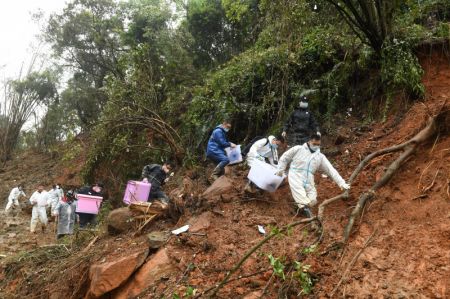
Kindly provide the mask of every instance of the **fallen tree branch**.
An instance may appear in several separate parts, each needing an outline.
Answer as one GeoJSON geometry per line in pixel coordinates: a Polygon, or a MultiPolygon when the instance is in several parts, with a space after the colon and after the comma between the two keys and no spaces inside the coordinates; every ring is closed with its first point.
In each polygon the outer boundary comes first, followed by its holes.
{"type": "Polygon", "coordinates": [[[310,223],[317,220],[317,216],[312,218],[304,219],[287,225],[278,230],[272,232],[257,244],[249,250],[233,268],[229,271],[225,277],[219,284],[212,287],[199,294],[194,298],[198,298],[206,294],[211,291],[213,291],[210,297],[214,297],[221,288],[229,282],[230,278],[243,264],[253,253],[274,237],[287,231],[294,227],[295,227],[301,224],[310,223]]]}

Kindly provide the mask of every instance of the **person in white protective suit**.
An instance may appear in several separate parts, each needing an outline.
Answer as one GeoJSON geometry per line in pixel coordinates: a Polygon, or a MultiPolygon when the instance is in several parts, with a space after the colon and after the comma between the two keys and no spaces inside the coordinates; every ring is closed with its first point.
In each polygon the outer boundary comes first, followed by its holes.
{"type": "Polygon", "coordinates": [[[30,225],[30,230],[32,233],[36,233],[36,227],[38,220],[41,224],[42,230],[44,233],[47,225],[47,216],[46,209],[48,202],[48,192],[45,191],[43,186],[41,184],[33,194],[30,199],[30,203],[33,205],[31,222],[30,225]]]}
{"type": "Polygon", "coordinates": [[[57,185],[53,185],[52,189],[48,191],[48,205],[50,208],[50,215],[54,217],[56,215],[55,211],[58,204],[63,198],[63,196],[64,194],[62,189],[58,183],[57,185]]]}
{"type": "Polygon", "coordinates": [[[310,141],[302,145],[298,145],[293,147],[284,153],[280,159],[278,167],[277,175],[282,176],[290,162],[288,178],[292,195],[298,208],[297,214],[301,209],[308,218],[312,218],[312,213],[310,209],[317,203],[317,193],[314,181],[314,175],[317,170],[323,172],[333,179],[340,188],[346,190],[350,189],[350,187],[331,164],[327,158],[320,151],[321,137],[316,134],[311,137],[310,141]]]}
{"type": "Polygon", "coordinates": [[[7,204],[5,208],[5,213],[7,213],[13,205],[17,207],[19,207],[19,200],[20,196],[26,197],[26,195],[23,190],[23,187],[20,183],[18,186],[12,189],[8,198],[8,200],[7,204]]]}
{"type": "MultiPolygon", "coordinates": [[[[278,147],[285,143],[285,139],[281,135],[276,137],[271,135],[271,136],[264,138],[258,140],[252,144],[246,158],[247,166],[252,167],[256,160],[258,160],[263,162],[267,162],[273,166],[277,168],[278,160],[278,147]]],[[[245,191],[253,194],[255,186],[250,180],[245,187],[245,191]]]]}

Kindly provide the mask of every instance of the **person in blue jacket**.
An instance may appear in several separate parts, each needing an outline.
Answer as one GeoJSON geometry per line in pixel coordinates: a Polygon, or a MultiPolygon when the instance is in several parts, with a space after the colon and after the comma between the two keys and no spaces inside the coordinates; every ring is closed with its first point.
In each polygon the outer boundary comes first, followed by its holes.
{"type": "Polygon", "coordinates": [[[206,155],[208,159],[212,160],[214,163],[218,163],[211,176],[212,179],[216,180],[225,173],[225,166],[229,164],[229,160],[224,149],[229,147],[233,148],[237,146],[233,143],[229,142],[226,136],[231,127],[231,124],[229,120],[224,120],[222,124],[216,127],[213,131],[210,137],[208,142],[206,155]]]}

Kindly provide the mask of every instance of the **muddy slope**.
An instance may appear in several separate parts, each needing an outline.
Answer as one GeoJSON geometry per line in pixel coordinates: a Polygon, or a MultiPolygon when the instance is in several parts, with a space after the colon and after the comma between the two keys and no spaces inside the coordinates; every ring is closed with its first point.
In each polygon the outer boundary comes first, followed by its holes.
{"type": "MultiPolygon", "coordinates": [[[[450,197],[449,193],[450,153],[449,124],[444,125],[440,135],[434,141],[424,145],[405,163],[391,182],[377,193],[376,198],[367,204],[363,216],[358,220],[348,245],[343,252],[329,247],[342,237],[343,229],[360,193],[366,190],[397,155],[387,155],[375,160],[366,167],[352,187],[352,196],[349,200],[337,202],[327,207],[323,224],[325,229],[324,240],[317,249],[308,248],[317,238],[314,228],[308,226],[296,228],[286,236],[273,239],[252,255],[235,275],[236,280],[224,287],[218,294],[220,298],[260,298],[264,289],[264,298],[297,297],[302,290],[301,285],[274,277],[268,258],[269,254],[281,258],[286,267],[294,261],[310,266],[308,272],[315,285],[310,297],[329,297],[334,290],[334,297],[375,298],[450,298],[450,197]],[[343,279],[344,272],[359,252],[360,254],[343,279]]],[[[206,190],[205,173],[197,174],[183,180],[183,187],[172,192],[184,209],[184,214],[176,224],[163,221],[150,226],[147,232],[164,231],[187,224],[191,224],[190,233],[171,237],[161,249],[150,251],[149,256],[139,269],[123,279],[122,283],[102,298],[171,298],[174,293],[184,295],[190,286],[199,294],[218,283],[248,250],[264,238],[257,228],[260,224],[268,231],[273,227],[287,224],[297,219],[292,213],[292,201],[288,186],[284,185],[276,193],[249,195],[243,192],[246,170],[236,165],[212,189],[206,190]]],[[[330,158],[343,177],[347,179],[362,158],[373,151],[406,141],[423,128],[429,116],[442,109],[450,109],[450,59],[439,53],[421,58],[426,72],[423,80],[427,90],[426,99],[412,105],[401,119],[394,117],[384,124],[362,125],[353,119],[346,119],[338,130],[340,137],[338,146],[330,136],[326,148],[330,158]]],[[[96,291],[90,265],[100,268],[146,248],[146,235],[136,238],[128,234],[114,237],[103,235],[88,253],[77,252],[43,268],[36,268],[35,279],[28,277],[29,281],[23,281],[19,278],[4,283],[5,295],[12,298],[28,295],[38,298],[48,298],[52,292],[60,297],[80,298],[90,291],[96,291]],[[61,280],[42,284],[40,279],[56,271],[62,271],[63,277],[71,277],[71,283],[61,280]],[[27,283],[38,289],[26,288],[27,283]]],[[[339,189],[327,178],[317,176],[319,203],[340,193],[339,189]]],[[[27,273],[28,268],[21,268],[22,273],[27,273]]]]}

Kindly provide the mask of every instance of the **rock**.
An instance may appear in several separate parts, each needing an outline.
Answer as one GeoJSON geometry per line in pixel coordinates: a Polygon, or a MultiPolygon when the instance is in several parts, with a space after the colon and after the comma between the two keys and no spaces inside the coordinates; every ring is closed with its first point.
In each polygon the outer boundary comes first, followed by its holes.
{"type": "Polygon", "coordinates": [[[89,272],[90,282],[90,287],[86,298],[97,298],[112,291],[126,282],[129,278],[145,261],[149,252],[147,248],[146,250],[135,253],[117,260],[100,264],[96,264],[92,265],[89,272]]]}
{"type": "Polygon", "coordinates": [[[205,212],[200,215],[189,220],[188,222],[190,225],[189,232],[193,232],[193,233],[206,230],[210,227],[210,220],[212,216],[213,216],[211,212],[207,211],[209,212],[205,212]]]}
{"type": "Polygon", "coordinates": [[[109,234],[113,235],[122,233],[127,231],[131,229],[132,227],[132,221],[133,217],[132,213],[127,206],[123,208],[116,209],[112,211],[111,211],[107,218],[107,225],[109,234]]]}
{"type": "Polygon", "coordinates": [[[231,179],[225,176],[221,176],[220,178],[215,181],[214,182],[201,196],[207,199],[210,199],[220,195],[225,194],[229,192],[233,189],[233,183],[231,179]]]}
{"type": "Polygon", "coordinates": [[[152,232],[148,234],[147,235],[149,246],[152,249],[158,249],[164,245],[168,239],[170,235],[164,232],[160,232],[156,231],[157,232],[152,232]]]}
{"type": "Polygon", "coordinates": [[[175,267],[172,265],[168,255],[166,249],[162,248],[143,265],[130,279],[125,285],[114,292],[113,298],[118,299],[123,299],[134,298],[147,289],[153,287],[162,277],[167,277],[177,271],[175,267]]]}

